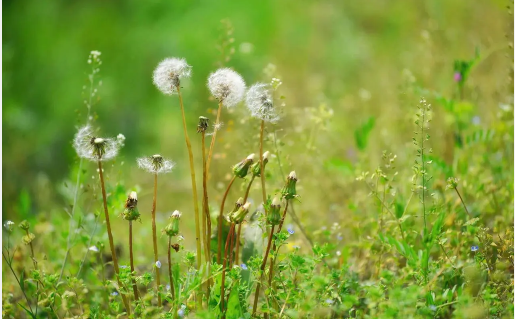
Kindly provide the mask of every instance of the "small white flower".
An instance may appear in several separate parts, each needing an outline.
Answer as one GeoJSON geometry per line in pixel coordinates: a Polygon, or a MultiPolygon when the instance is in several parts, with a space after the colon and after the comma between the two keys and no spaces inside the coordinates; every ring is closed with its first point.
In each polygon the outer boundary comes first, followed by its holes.
{"type": "Polygon", "coordinates": [[[157,268],[161,268],[161,262],[160,261],[156,261],[156,263],[155,264],[157,268]]]}
{"type": "Polygon", "coordinates": [[[79,157],[93,161],[106,161],[114,158],[118,153],[121,146],[115,139],[109,138],[103,138],[94,136],[91,127],[87,125],[79,129],[74,138],[73,145],[79,157]]]}
{"type": "Polygon", "coordinates": [[[157,154],[151,156],[139,158],[138,157],[137,161],[139,168],[143,169],[151,173],[157,174],[166,173],[171,171],[175,165],[171,160],[164,159],[161,155],[157,154]]]}
{"type": "Polygon", "coordinates": [[[246,86],[244,81],[240,74],[228,68],[222,68],[210,74],[207,85],[212,95],[220,102],[227,107],[231,107],[239,103],[243,98],[245,92],[246,86]]]}
{"type": "Polygon", "coordinates": [[[99,252],[99,251],[98,247],[94,246],[92,246],[88,248],[90,251],[99,252]]]}
{"type": "Polygon", "coordinates": [[[11,232],[13,229],[15,223],[9,220],[8,220],[4,223],[4,227],[7,231],[11,232]]]}
{"type": "Polygon", "coordinates": [[[156,68],[153,73],[153,82],[158,89],[163,93],[167,95],[172,95],[177,93],[177,88],[180,84],[180,79],[187,78],[191,76],[191,66],[188,65],[185,59],[175,58],[166,58],[158,64],[156,68]]]}
{"type": "Polygon", "coordinates": [[[264,121],[274,123],[278,121],[280,117],[274,105],[273,96],[273,89],[270,85],[262,83],[257,83],[250,87],[247,93],[246,98],[246,104],[248,109],[253,117],[260,119],[264,121]]]}

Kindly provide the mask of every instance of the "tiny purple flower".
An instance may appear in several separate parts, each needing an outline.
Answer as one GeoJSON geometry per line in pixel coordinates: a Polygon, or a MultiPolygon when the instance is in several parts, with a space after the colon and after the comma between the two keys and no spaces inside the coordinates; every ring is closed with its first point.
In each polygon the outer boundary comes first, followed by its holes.
{"type": "Polygon", "coordinates": [[[243,265],[242,263],[240,267],[244,270],[247,270],[248,269],[247,265],[243,263],[243,265]]]}
{"type": "Polygon", "coordinates": [[[478,251],[479,249],[480,248],[476,245],[472,246],[471,247],[471,251],[474,252],[478,251]]]}
{"type": "Polygon", "coordinates": [[[339,235],[337,238],[338,241],[340,241],[344,238],[343,237],[339,235]]]}
{"type": "Polygon", "coordinates": [[[288,225],[287,230],[290,235],[294,234],[295,232],[292,225],[288,225]]]}
{"type": "Polygon", "coordinates": [[[454,75],[454,80],[455,82],[459,82],[462,81],[462,76],[460,72],[455,72],[454,75]]]}
{"type": "Polygon", "coordinates": [[[116,291],[115,291],[111,293],[111,296],[118,296],[118,292],[116,291]]]}

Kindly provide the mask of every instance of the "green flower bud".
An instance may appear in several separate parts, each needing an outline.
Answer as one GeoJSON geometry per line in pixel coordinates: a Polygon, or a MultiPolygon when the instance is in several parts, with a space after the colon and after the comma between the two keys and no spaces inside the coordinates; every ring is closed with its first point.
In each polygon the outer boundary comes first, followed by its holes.
{"type": "Polygon", "coordinates": [[[35,235],[32,233],[28,233],[28,234],[22,237],[22,241],[23,241],[25,245],[29,245],[35,238],[35,235]]]}
{"type": "Polygon", "coordinates": [[[295,171],[293,171],[288,175],[287,180],[285,186],[282,188],[281,193],[282,197],[288,200],[297,197],[296,189],[296,185],[297,179],[295,171]]]}
{"type": "Polygon", "coordinates": [[[165,228],[164,231],[168,236],[177,236],[179,233],[179,222],[181,215],[181,213],[177,210],[175,210],[170,217],[171,221],[165,228]]]}
{"type": "MultiPolygon", "coordinates": [[[[254,177],[259,177],[261,173],[261,161],[258,161],[258,162],[252,165],[251,167],[251,171],[254,177]]],[[[263,161],[264,165],[263,166],[265,167],[269,160],[268,159],[270,155],[270,154],[267,150],[263,155],[263,161]]]]}
{"type": "Polygon", "coordinates": [[[240,224],[244,219],[247,214],[251,204],[248,202],[243,205],[244,206],[239,207],[236,211],[230,214],[229,218],[230,222],[237,224],[240,224]]]}
{"type": "Polygon", "coordinates": [[[233,166],[233,173],[237,176],[241,178],[244,178],[247,174],[250,167],[253,163],[254,158],[256,154],[250,154],[247,158],[243,160],[239,163],[233,166]]]}
{"type": "Polygon", "coordinates": [[[281,216],[280,212],[281,204],[280,198],[277,196],[275,196],[270,207],[270,209],[267,216],[267,222],[271,225],[277,225],[279,224],[281,220],[281,216]]]}
{"type": "Polygon", "coordinates": [[[133,191],[129,195],[125,205],[125,209],[123,213],[122,212],[122,216],[125,220],[132,221],[140,219],[140,214],[137,207],[137,193],[133,191]]]}
{"type": "Polygon", "coordinates": [[[28,230],[30,226],[27,220],[23,220],[25,221],[20,222],[19,226],[22,230],[26,230],[26,231],[28,230]]]}
{"type": "Polygon", "coordinates": [[[199,122],[197,128],[197,133],[205,132],[206,131],[208,127],[209,119],[203,116],[200,116],[199,118],[199,122]]]}

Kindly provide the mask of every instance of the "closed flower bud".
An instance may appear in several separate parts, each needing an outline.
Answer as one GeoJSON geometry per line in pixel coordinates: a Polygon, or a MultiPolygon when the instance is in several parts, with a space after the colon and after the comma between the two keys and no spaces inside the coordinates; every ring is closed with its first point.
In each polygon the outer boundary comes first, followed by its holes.
{"type": "Polygon", "coordinates": [[[209,125],[209,119],[203,116],[200,116],[199,118],[199,122],[197,128],[197,133],[201,133],[206,131],[209,125]]]}
{"type": "Polygon", "coordinates": [[[125,205],[125,209],[123,213],[122,212],[122,216],[125,220],[132,221],[140,219],[140,214],[137,207],[137,193],[133,191],[129,195],[125,205]]]}
{"type": "Polygon", "coordinates": [[[229,216],[229,219],[232,223],[239,224],[243,221],[249,210],[251,204],[248,202],[242,206],[240,207],[234,212],[229,216]]]}
{"type": "MultiPolygon", "coordinates": [[[[251,166],[251,171],[254,177],[259,177],[261,173],[261,161],[258,161],[251,166]]],[[[267,152],[263,153],[263,166],[265,167],[269,160],[270,153],[268,152],[270,151],[265,151],[267,152]]]]}
{"type": "Polygon", "coordinates": [[[296,185],[297,179],[295,171],[292,171],[288,176],[284,187],[282,188],[281,193],[282,197],[288,200],[297,197],[296,189],[296,185]]]}
{"type": "Polygon", "coordinates": [[[170,217],[171,221],[165,228],[164,231],[168,236],[177,236],[179,232],[179,222],[181,215],[181,213],[177,210],[175,210],[170,217]]]}
{"type": "Polygon", "coordinates": [[[244,178],[247,174],[250,167],[253,163],[254,157],[255,159],[255,154],[250,154],[248,157],[233,167],[233,173],[237,176],[241,178],[244,178]]]}
{"type": "Polygon", "coordinates": [[[277,225],[279,224],[281,220],[281,216],[280,212],[281,204],[280,198],[277,196],[275,196],[270,207],[270,210],[267,216],[267,220],[270,225],[277,225]]]}
{"type": "Polygon", "coordinates": [[[23,220],[25,221],[20,222],[19,227],[20,228],[23,230],[27,230],[26,231],[28,230],[30,226],[27,220],[23,220]]]}

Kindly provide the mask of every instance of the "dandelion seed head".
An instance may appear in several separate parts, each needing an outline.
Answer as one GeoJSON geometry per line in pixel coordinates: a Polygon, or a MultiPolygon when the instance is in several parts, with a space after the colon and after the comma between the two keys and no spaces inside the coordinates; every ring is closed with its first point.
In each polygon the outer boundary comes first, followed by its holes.
{"type": "Polygon", "coordinates": [[[172,170],[175,165],[175,163],[162,157],[161,155],[157,154],[151,156],[139,158],[137,159],[138,167],[147,171],[148,172],[156,174],[161,174],[168,173],[172,170]]]}
{"type": "Polygon", "coordinates": [[[273,98],[273,89],[270,85],[262,83],[257,83],[250,87],[246,95],[246,103],[247,107],[251,114],[251,116],[260,119],[264,121],[273,123],[277,122],[280,118],[276,108],[274,107],[273,98]]]}
{"type": "Polygon", "coordinates": [[[207,85],[212,95],[220,102],[224,105],[229,108],[239,103],[243,98],[246,88],[245,82],[239,73],[227,68],[222,68],[210,74],[207,85]]]}
{"type": "Polygon", "coordinates": [[[187,78],[191,76],[191,66],[188,65],[185,59],[175,58],[166,58],[158,64],[153,73],[153,82],[156,87],[163,93],[167,95],[177,94],[177,88],[180,84],[180,79],[187,78]]]}
{"type": "Polygon", "coordinates": [[[114,158],[118,154],[119,150],[122,145],[118,143],[116,139],[108,138],[103,138],[94,136],[91,127],[88,125],[79,129],[74,138],[73,145],[79,157],[93,161],[106,161],[114,158]]]}

